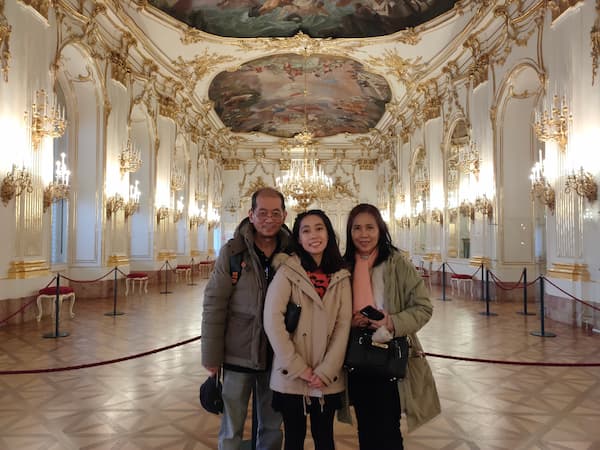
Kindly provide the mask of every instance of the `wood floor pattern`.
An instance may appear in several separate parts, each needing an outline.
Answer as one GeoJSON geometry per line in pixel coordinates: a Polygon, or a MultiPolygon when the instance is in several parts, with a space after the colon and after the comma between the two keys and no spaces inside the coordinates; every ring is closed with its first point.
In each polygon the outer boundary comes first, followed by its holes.
{"type": "MultiPolygon", "coordinates": [[[[126,450],[195,450],[216,449],[219,418],[202,410],[197,399],[198,386],[207,374],[200,365],[200,340],[165,351],[117,363],[72,371],[0,376],[0,449],[93,450],[115,449],[126,450]]],[[[600,367],[551,367],[491,364],[430,357],[442,402],[443,414],[410,434],[404,428],[405,448],[409,450],[453,449],[600,450],[600,367]]],[[[182,282],[172,287],[172,295],[159,294],[160,287],[150,285],[148,294],[118,298],[117,310],[126,313],[120,316],[104,316],[113,310],[113,298],[77,300],[74,319],[69,319],[65,311],[59,327],[71,334],[66,338],[44,339],[43,334],[54,330],[54,321],[46,315],[40,322],[0,326],[0,371],[52,368],[86,364],[126,357],[181,342],[200,335],[204,282],[189,287],[182,282]]],[[[529,332],[541,329],[539,316],[516,315],[522,305],[515,303],[492,303],[491,308],[498,316],[484,316],[485,305],[477,300],[455,298],[449,302],[435,300],[433,320],[419,333],[426,351],[437,354],[496,360],[578,363],[600,362],[600,335],[588,336],[581,331],[546,319],[544,328],[557,334],[554,338],[532,336],[529,332]]],[[[358,449],[355,427],[336,423],[336,446],[338,450],[358,449]]],[[[305,449],[315,448],[308,435],[305,449]]]]}

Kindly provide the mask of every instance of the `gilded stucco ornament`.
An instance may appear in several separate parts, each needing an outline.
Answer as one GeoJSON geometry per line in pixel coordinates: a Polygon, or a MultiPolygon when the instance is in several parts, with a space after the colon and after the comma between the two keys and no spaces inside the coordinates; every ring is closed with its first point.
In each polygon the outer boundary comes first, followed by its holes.
{"type": "Polygon", "coordinates": [[[475,35],[468,38],[463,45],[466,48],[471,50],[472,54],[472,61],[467,71],[470,81],[471,79],[473,89],[488,80],[489,60],[489,54],[481,51],[481,44],[475,35]]]}
{"type": "Polygon", "coordinates": [[[216,66],[234,61],[233,57],[225,55],[220,55],[216,53],[209,54],[205,48],[204,54],[197,55],[193,60],[185,60],[180,56],[174,61],[172,63],[175,68],[177,74],[180,78],[186,80],[186,87],[189,91],[193,91],[197,83],[209,74],[211,70],[214,70],[216,66]]]}
{"type": "Polygon", "coordinates": [[[592,76],[592,85],[594,85],[598,70],[600,53],[600,0],[596,0],[596,10],[597,16],[595,20],[594,24],[590,33],[591,44],[592,68],[593,71],[592,76]]]}
{"type": "Polygon", "coordinates": [[[167,117],[175,121],[177,120],[177,114],[179,109],[177,103],[172,97],[164,96],[159,94],[158,100],[159,106],[159,114],[165,117],[167,117]]]}
{"type": "Polygon", "coordinates": [[[424,98],[423,113],[424,122],[441,116],[441,106],[442,100],[439,94],[438,85],[436,80],[430,80],[417,86],[417,91],[423,94],[424,98]]]}
{"type": "Polygon", "coordinates": [[[399,55],[397,50],[386,49],[383,56],[379,57],[372,56],[366,60],[366,64],[372,67],[395,77],[400,82],[404,83],[407,90],[414,87],[418,79],[422,76],[422,72],[426,64],[420,63],[421,57],[411,60],[403,58],[399,55]]]}
{"type": "Polygon", "coordinates": [[[233,43],[245,51],[256,51],[281,52],[285,51],[300,54],[304,56],[309,56],[315,54],[342,55],[347,56],[352,52],[364,46],[365,44],[355,39],[313,38],[299,31],[295,36],[287,38],[269,38],[241,39],[233,43]]]}
{"type": "Polygon", "coordinates": [[[48,15],[50,6],[52,6],[52,0],[18,0],[22,3],[32,8],[41,16],[48,22],[48,15]]]}
{"type": "Polygon", "coordinates": [[[5,0],[0,0],[0,69],[3,74],[4,81],[8,82],[9,61],[11,57],[9,45],[10,34],[12,29],[4,15],[5,0]]]}
{"type": "Polygon", "coordinates": [[[552,19],[553,23],[556,20],[570,8],[584,1],[582,0],[548,0],[547,3],[550,10],[552,14],[552,19]]]}

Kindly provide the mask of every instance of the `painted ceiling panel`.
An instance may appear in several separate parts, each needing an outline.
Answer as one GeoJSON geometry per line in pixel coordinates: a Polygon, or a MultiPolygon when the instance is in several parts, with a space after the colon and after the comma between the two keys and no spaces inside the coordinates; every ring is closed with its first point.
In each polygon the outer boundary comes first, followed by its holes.
{"type": "Polygon", "coordinates": [[[262,58],[242,65],[236,72],[222,72],[215,77],[209,88],[209,98],[215,103],[215,110],[225,125],[235,132],[261,132],[275,136],[289,138],[308,128],[317,138],[342,133],[366,133],[378,123],[385,111],[385,104],[391,100],[391,89],[383,77],[366,71],[361,63],[346,58],[317,55],[305,57],[293,53],[262,58]]]}
{"type": "Polygon", "coordinates": [[[410,27],[415,27],[453,8],[457,0],[149,0],[150,4],[154,5],[170,15],[205,32],[220,36],[245,38],[260,37],[287,37],[295,35],[300,31],[312,37],[319,38],[331,37],[338,38],[349,37],[356,38],[388,35],[410,27]]]}

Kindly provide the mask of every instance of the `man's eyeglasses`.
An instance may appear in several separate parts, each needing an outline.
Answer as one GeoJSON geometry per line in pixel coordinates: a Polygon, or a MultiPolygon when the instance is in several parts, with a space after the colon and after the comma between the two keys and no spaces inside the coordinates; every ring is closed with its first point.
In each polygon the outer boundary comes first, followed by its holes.
{"type": "Polygon", "coordinates": [[[256,216],[260,221],[265,220],[270,217],[273,220],[277,221],[281,221],[283,218],[283,212],[280,210],[276,210],[270,211],[262,209],[254,211],[255,218],[256,216]]]}

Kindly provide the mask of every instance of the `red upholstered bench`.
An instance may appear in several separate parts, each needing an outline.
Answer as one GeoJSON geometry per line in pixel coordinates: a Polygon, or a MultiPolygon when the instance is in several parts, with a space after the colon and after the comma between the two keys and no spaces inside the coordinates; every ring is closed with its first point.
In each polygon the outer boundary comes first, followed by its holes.
{"type": "Polygon", "coordinates": [[[210,274],[212,271],[214,267],[215,261],[210,261],[206,260],[208,261],[200,261],[199,264],[199,268],[200,278],[205,279],[209,278],[210,274]]]}
{"type": "Polygon", "coordinates": [[[472,275],[466,274],[451,274],[451,280],[452,292],[454,295],[455,291],[460,295],[461,287],[465,296],[467,295],[467,285],[469,285],[469,290],[471,297],[473,294],[473,280],[472,275]]]}
{"type": "Polygon", "coordinates": [[[180,274],[184,274],[186,281],[191,281],[191,276],[192,266],[189,264],[178,264],[175,269],[176,279],[177,282],[179,279],[180,274]]]}
{"type": "MultiPolygon", "coordinates": [[[[36,318],[38,322],[40,321],[43,313],[42,304],[42,300],[50,300],[52,305],[52,315],[54,316],[56,312],[55,310],[56,286],[49,286],[38,291],[37,302],[38,314],[36,318]]],[[[74,318],[74,314],[73,309],[75,301],[75,294],[73,288],[66,286],[61,286],[58,288],[59,294],[59,311],[61,307],[63,300],[70,300],[70,317],[74,318]]]]}
{"type": "Polygon", "coordinates": [[[144,292],[147,293],[148,275],[146,272],[131,272],[126,275],[126,289],[125,294],[127,297],[129,290],[129,286],[131,282],[132,288],[132,294],[135,290],[135,283],[138,282],[139,286],[139,290],[141,294],[142,286],[144,287],[144,292]]]}

